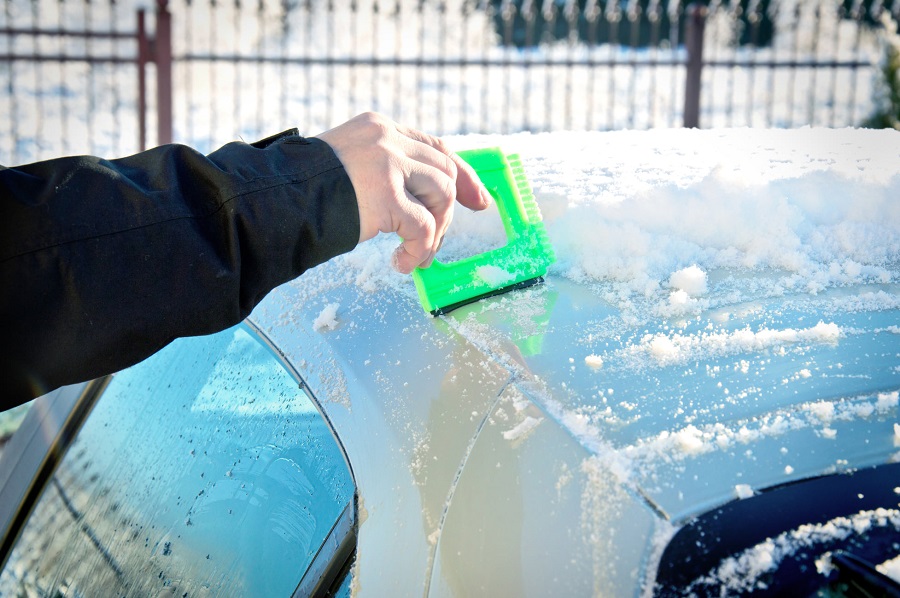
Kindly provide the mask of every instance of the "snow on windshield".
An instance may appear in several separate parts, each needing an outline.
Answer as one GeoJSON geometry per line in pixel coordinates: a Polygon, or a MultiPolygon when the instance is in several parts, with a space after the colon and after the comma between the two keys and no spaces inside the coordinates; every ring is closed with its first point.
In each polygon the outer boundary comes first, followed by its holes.
{"type": "MultiPolygon", "coordinates": [[[[869,281],[891,282],[896,277],[900,240],[900,137],[895,131],[802,129],[798,130],[735,130],[703,131],[678,129],[638,132],[581,133],[514,136],[510,138],[459,138],[457,146],[500,144],[520,152],[560,260],[554,272],[577,281],[610,283],[613,291],[625,304],[651,298],[659,310],[679,305],[690,311],[692,301],[706,302],[707,274],[713,268],[771,269],[779,274],[768,282],[767,294],[795,291],[814,293],[838,284],[869,281]]],[[[453,232],[461,238],[446,246],[448,253],[480,233],[476,216],[458,209],[453,232]]]]}
{"type": "MultiPolygon", "coordinates": [[[[897,282],[900,249],[900,135],[896,131],[807,129],[788,130],[673,130],[463,136],[446,138],[454,150],[494,146],[520,154],[559,259],[549,274],[596,286],[629,315],[640,320],[658,316],[689,315],[738,298],[734,295],[711,297],[709,291],[717,281],[709,278],[714,270],[731,268],[769,273],[754,278],[754,296],[777,296],[789,293],[816,294],[841,284],[897,282]]],[[[346,276],[365,291],[388,287],[413,295],[409,278],[394,274],[387,265],[397,237],[380,236],[341,258],[346,276]]],[[[506,238],[497,218],[459,208],[438,259],[451,261],[504,244],[506,238]]],[[[870,300],[897,302],[891,295],[870,300]]]]}

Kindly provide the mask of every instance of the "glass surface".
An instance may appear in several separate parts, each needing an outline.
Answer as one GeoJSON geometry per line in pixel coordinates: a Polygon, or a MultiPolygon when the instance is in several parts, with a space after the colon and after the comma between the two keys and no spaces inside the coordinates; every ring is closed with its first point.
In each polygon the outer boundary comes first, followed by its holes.
{"type": "Polygon", "coordinates": [[[290,596],[341,512],[352,499],[355,488],[345,460],[328,427],[299,385],[248,328],[236,327],[211,336],[177,340],[150,359],[115,376],[49,482],[0,577],[0,595],[77,596],[233,596],[290,596]]]}

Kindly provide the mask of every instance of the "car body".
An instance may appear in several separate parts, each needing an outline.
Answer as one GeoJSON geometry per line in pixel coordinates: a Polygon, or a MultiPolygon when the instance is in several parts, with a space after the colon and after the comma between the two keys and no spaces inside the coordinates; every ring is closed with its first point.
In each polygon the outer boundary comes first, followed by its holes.
{"type": "MultiPolygon", "coordinates": [[[[0,468],[7,528],[0,588],[80,595],[93,583],[136,595],[300,595],[333,593],[372,596],[610,596],[708,594],[832,587],[846,582],[840,548],[881,565],[900,554],[900,413],[900,318],[897,209],[889,206],[900,185],[897,163],[855,177],[850,167],[885,152],[900,158],[899,136],[859,131],[805,131],[667,132],[465,138],[457,143],[510,145],[520,150],[560,258],[544,284],[479,301],[437,318],[423,312],[409,280],[385,269],[393,242],[377,240],[274,290],[243,325],[211,337],[179,340],[148,361],[107,380],[65,389],[40,400],[9,445],[0,468]],[[762,184],[731,171],[746,144],[766,150],[755,166],[769,178],[762,184]],[[81,542],[83,558],[65,559],[52,538],[81,542]],[[67,519],[68,532],[30,533],[53,515],[67,519]],[[846,180],[861,196],[849,209],[834,186],[846,180]],[[647,154],[669,155],[656,170],[639,174],[647,154]],[[41,523],[40,493],[57,493],[41,523]],[[772,173],[801,148],[810,156],[772,173]],[[167,387],[188,389],[166,404],[167,387]],[[697,170],[696,153],[705,151],[708,165],[697,170]],[[67,490],[78,470],[88,481],[67,490]],[[151,400],[131,398],[152,385],[151,400]],[[833,201],[815,201],[813,185],[833,201]],[[16,537],[33,545],[9,550],[16,537]],[[629,213],[626,199],[645,206],[629,213]]],[[[451,259],[499,242],[473,214],[460,215],[463,232],[447,241],[451,259]]],[[[889,592],[891,579],[876,571],[874,584],[889,592]]]]}

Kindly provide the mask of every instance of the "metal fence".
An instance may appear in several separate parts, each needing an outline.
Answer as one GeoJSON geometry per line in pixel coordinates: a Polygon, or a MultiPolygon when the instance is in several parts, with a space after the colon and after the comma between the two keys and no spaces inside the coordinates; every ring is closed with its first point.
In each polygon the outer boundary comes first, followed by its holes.
{"type": "Polygon", "coordinates": [[[729,0],[689,6],[678,0],[162,0],[145,13],[128,0],[4,0],[0,23],[0,109],[7,117],[0,131],[0,163],[12,164],[64,153],[126,154],[172,138],[207,151],[234,138],[254,139],[293,125],[312,135],[365,110],[379,110],[400,121],[439,134],[560,130],[597,130],[683,126],[857,126],[871,110],[885,19],[900,19],[900,0],[729,0]]]}

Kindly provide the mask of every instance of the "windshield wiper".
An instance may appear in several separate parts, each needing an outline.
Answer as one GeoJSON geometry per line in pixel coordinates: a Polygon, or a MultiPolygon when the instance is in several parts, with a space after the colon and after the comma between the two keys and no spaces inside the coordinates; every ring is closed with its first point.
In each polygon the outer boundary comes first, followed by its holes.
{"type": "Polygon", "coordinates": [[[846,552],[839,551],[831,555],[831,561],[838,573],[838,581],[847,584],[847,598],[900,598],[900,583],[878,571],[875,566],[863,559],[846,552]]]}

